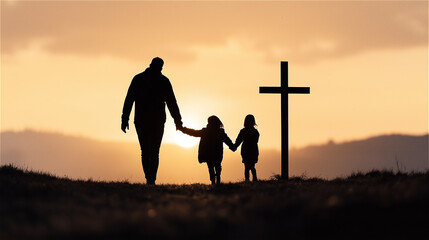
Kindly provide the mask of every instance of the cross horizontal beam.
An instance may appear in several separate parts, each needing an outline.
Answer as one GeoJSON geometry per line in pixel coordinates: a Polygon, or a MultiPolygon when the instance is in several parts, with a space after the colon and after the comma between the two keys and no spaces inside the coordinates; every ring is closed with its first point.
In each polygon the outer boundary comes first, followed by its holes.
{"type": "MultiPolygon", "coordinates": [[[[287,92],[285,93],[303,94],[309,94],[310,92],[310,88],[308,87],[287,87],[287,92]]],[[[279,94],[283,92],[283,88],[281,87],[260,87],[259,93],[277,93],[279,94]]]]}

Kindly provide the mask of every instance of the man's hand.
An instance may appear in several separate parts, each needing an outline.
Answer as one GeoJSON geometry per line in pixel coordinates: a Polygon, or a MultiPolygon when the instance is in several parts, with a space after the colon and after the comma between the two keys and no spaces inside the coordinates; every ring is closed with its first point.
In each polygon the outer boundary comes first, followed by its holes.
{"type": "Polygon", "coordinates": [[[179,121],[175,122],[176,127],[176,131],[179,130],[183,129],[183,123],[180,119],[179,121]]]}
{"type": "Polygon", "coordinates": [[[176,126],[176,132],[177,130],[182,132],[182,134],[185,127],[183,125],[181,126],[176,126]]]}
{"type": "Polygon", "coordinates": [[[126,129],[130,130],[129,129],[129,126],[128,121],[124,122],[126,121],[122,121],[121,128],[121,130],[125,133],[126,133],[126,129]]]}

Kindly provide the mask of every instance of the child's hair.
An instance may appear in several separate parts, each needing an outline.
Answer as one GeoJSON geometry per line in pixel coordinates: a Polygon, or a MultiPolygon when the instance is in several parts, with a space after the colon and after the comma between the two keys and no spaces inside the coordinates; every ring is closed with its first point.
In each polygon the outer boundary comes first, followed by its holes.
{"type": "Polygon", "coordinates": [[[252,114],[248,114],[245,118],[244,123],[244,127],[252,127],[257,126],[255,119],[255,118],[252,114]]]}
{"type": "Polygon", "coordinates": [[[208,127],[221,128],[225,127],[223,125],[223,124],[220,119],[216,116],[213,115],[208,118],[208,127]]]}

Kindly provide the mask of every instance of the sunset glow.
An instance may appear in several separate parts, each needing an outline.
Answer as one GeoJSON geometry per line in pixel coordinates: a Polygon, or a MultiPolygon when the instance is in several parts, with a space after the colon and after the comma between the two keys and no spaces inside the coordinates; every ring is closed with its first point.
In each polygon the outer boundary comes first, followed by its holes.
{"type": "MultiPolygon", "coordinates": [[[[190,136],[185,134],[178,130],[177,130],[175,131],[174,132],[174,144],[176,144],[180,146],[185,148],[189,148],[193,147],[199,143],[200,138],[190,136]]],[[[197,122],[193,116],[195,116],[195,114],[191,112],[187,114],[186,122],[184,124],[185,127],[196,129],[198,130],[203,128],[204,127],[203,123],[199,124],[197,124],[197,122]],[[188,118],[191,117],[193,118],[188,118]]]]}
{"type": "Polygon", "coordinates": [[[174,138],[175,144],[176,144],[183,147],[188,148],[190,148],[198,144],[198,139],[195,138],[187,135],[185,135],[179,132],[177,132],[174,134],[174,138]]]}
{"type": "MultiPolygon", "coordinates": [[[[215,114],[222,120],[227,134],[234,141],[243,125],[246,114],[254,114],[260,133],[259,148],[280,150],[280,96],[259,93],[259,86],[278,86],[280,82],[280,61],[289,61],[289,86],[311,86],[311,94],[289,96],[289,139],[291,148],[323,143],[329,140],[343,141],[390,133],[423,134],[428,133],[428,1],[295,1],[275,2],[232,1],[187,2],[167,1],[1,1],[1,131],[30,129],[89,137],[102,140],[138,142],[133,123],[130,119],[130,130],[125,135],[120,129],[122,107],[127,90],[133,76],[145,70],[154,56],[162,57],[165,62],[163,73],[171,81],[185,126],[200,129],[206,126],[208,117],[215,114]]],[[[167,115],[163,143],[171,143],[187,148],[195,147],[200,139],[187,136],[176,130],[167,108],[167,115]]]]}

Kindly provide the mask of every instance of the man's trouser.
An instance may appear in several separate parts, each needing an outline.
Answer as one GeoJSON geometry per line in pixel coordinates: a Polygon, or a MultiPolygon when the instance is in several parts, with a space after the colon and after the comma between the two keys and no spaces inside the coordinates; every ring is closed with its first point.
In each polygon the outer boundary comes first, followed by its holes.
{"type": "Polygon", "coordinates": [[[164,129],[164,123],[149,124],[135,123],[136,130],[138,137],[140,145],[141,151],[141,159],[144,172],[147,183],[155,183],[158,168],[159,164],[159,154],[161,142],[163,137],[164,129]]]}

